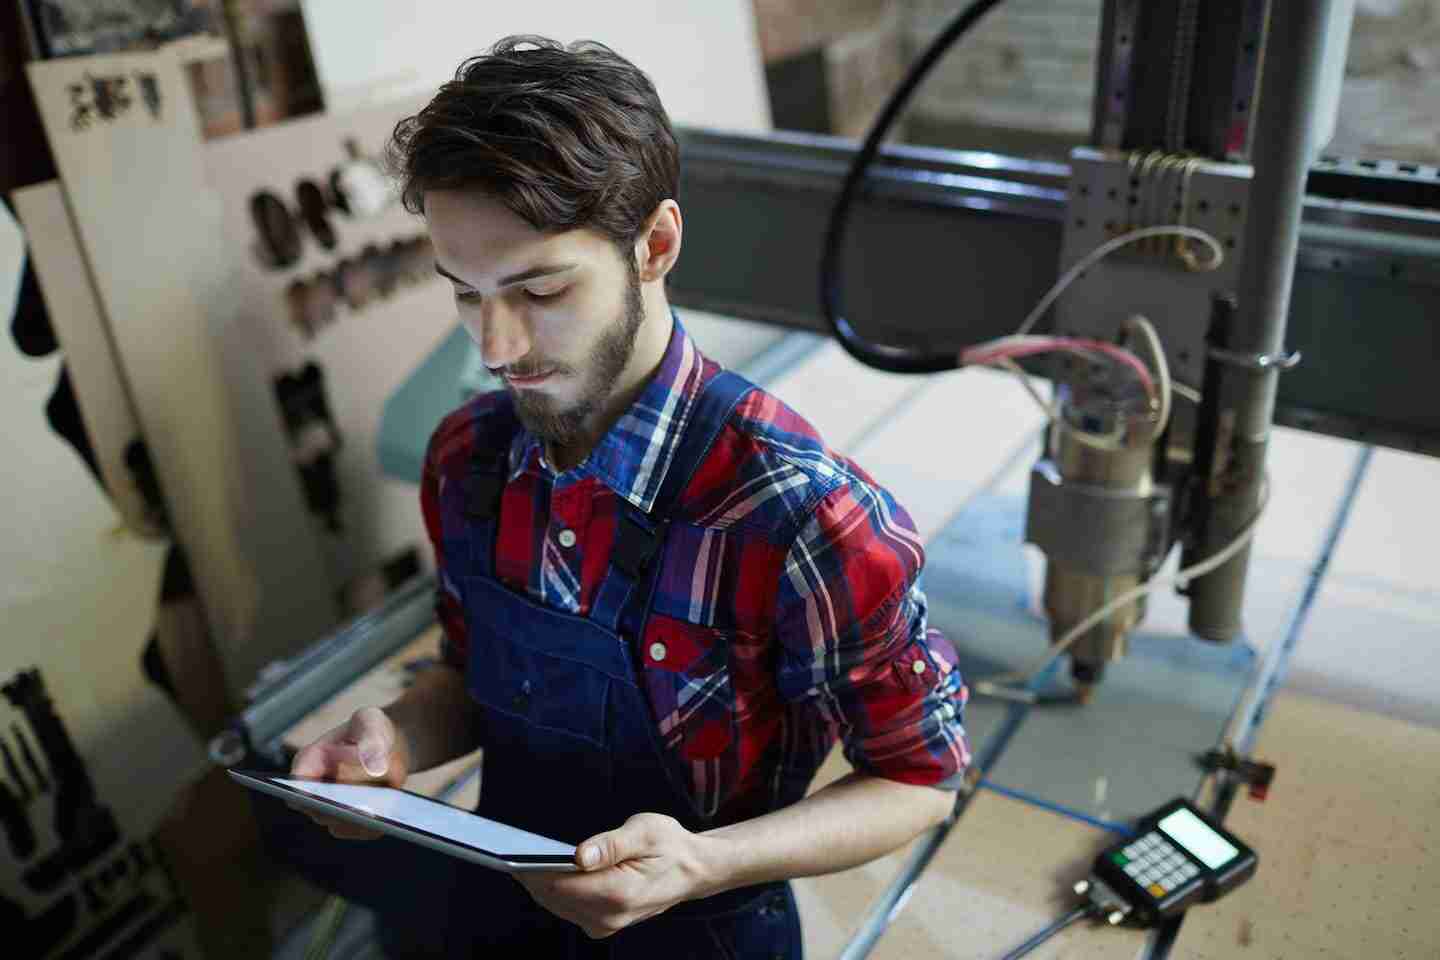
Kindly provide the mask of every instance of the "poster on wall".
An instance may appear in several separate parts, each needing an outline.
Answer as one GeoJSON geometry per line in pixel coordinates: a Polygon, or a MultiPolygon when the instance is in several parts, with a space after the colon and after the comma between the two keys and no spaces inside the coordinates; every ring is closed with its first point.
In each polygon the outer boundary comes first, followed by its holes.
{"type": "MultiPolygon", "coordinates": [[[[343,114],[306,118],[269,130],[223,138],[204,145],[209,180],[221,194],[225,220],[226,287],[214,300],[234,306],[216,325],[224,331],[221,349],[244,432],[255,436],[277,417],[287,462],[284,467],[301,489],[311,534],[321,546],[341,617],[347,619],[367,610],[431,562],[415,485],[385,475],[379,457],[380,420],[386,404],[457,325],[450,285],[437,275],[424,221],[403,208],[379,158],[397,120],[424,104],[417,100],[343,114]]],[[[436,423],[414,421],[408,429],[426,437],[436,423]]],[[[456,382],[451,408],[464,400],[456,382]]]]}
{"type": "Polygon", "coordinates": [[[143,538],[128,530],[78,453],[50,428],[45,407],[62,368],[58,349],[38,357],[20,351],[11,328],[26,252],[21,232],[6,207],[0,205],[0,379],[8,388],[0,421],[11,459],[0,478],[0,570],[0,618],[6,626],[0,658],[0,952],[25,958],[107,956],[123,949],[138,957],[172,934],[184,908],[149,839],[180,789],[209,766],[203,748],[172,703],[143,673],[142,655],[154,625],[167,542],[143,538]]]}
{"type": "Polygon", "coordinates": [[[271,418],[256,430],[237,429],[240,408],[257,400],[230,397],[217,331],[232,304],[223,294],[225,228],[217,194],[207,182],[197,115],[185,81],[181,53],[172,45],[153,52],[62,58],[28,64],[27,71],[109,333],[134,406],[175,537],[184,545],[232,697],[240,694],[264,665],[320,637],[336,623],[317,542],[305,535],[299,486],[282,465],[287,460],[272,400],[258,401],[271,418]],[[153,84],[156,109],[134,92],[153,84]],[[105,97],[98,96],[91,79],[105,81],[105,97]],[[127,92],[126,101],[113,100],[115,89],[127,92]]]}
{"type": "Polygon", "coordinates": [[[169,930],[184,913],[184,906],[152,843],[127,830],[116,818],[114,798],[101,794],[53,701],[41,669],[15,671],[0,686],[0,829],[8,862],[17,869],[0,887],[0,927],[12,945],[18,938],[21,956],[42,960],[49,957],[84,958],[114,955],[125,949],[133,956],[162,939],[172,944],[165,952],[174,957],[199,956],[193,950],[175,949],[169,930]]]}
{"type": "Polygon", "coordinates": [[[144,49],[166,41],[203,33],[219,34],[222,17],[217,0],[213,4],[207,0],[20,0],[28,13],[40,46],[39,55],[43,58],[144,49]]]}

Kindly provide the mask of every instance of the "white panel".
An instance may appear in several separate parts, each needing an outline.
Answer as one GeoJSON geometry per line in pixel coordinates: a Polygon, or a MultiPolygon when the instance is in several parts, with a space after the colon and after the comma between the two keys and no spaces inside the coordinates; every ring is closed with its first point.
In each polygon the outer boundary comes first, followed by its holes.
{"type": "MultiPolygon", "coordinates": [[[[971,369],[927,378],[925,389],[880,424],[855,452],[855,459],[891,491],[912,516],[923,539],[929,540],[975,495],[988,487],[1016,450],[1030,438],[1038,435],[1043,416],[1012,375],[981,369],[971,369]]],[[[835,384],[837,390],[847,389],[844,384],[835,384]]]]}
{"type": "Polygon", "coordinates": [[[81,245],[58,182],[53,181],[18,190],[12,195],[16,210],[25,228],[38,281],[54,331],[61,346],[88,437],[94,451],[106,489],[128,526],[137,531],[147,530],[144,501],[124,460],[125,447],[140,436],[140,427],[121,374],[119,358],[114,351],[96,292],[90,279],[81,245]]]}
{"type": "Polygon", "coordinates": [[[1440,726],[1440,595],[1440,566],[1434,555],[1440,538],[1440,513],[1433,507],[1440,484],[1440,460],[1389,450],[1377,450],[1295,651],[1289,672],[1291,687],[1434,726],[1440,726]]]}
{"type": "MultiPolygon", "coordinates": [[[[20,233],[7,208],[0,204],[0,326],[0,382],[5,385],[5,403],[0,409],[0,435],[6,439],[5,468],[0,470],[0,619],[4,625],[0,656],[0,683],[9,686],[19,671],[37,670],[58,718],[95,787],[95,799],[113,815],[123,835],[146,836],[157,827],[177,790],[202,772],[207,763],[203,749],[172,703],[141,671],[141,657],[154,623],[167,542],[143,539],[127,529],[77,453],[49,428],[44,407],[59,375],[62,359],[58,354],[36,359],[22,355],[8,332],[24,255],[20,233]]],[[[21,809],[37,840],[35,859],[0,859],[0,891],[34,914],[46,898],[20,883],[21,873],[60,851],[66,809],[53,813],[63,758],[52,756],[9,696],[0,697],[0,739],[20,770],[30,770],[14,731],[19,726],[53,789],[21,809]]],[[[18,774],[4,778],[9,793],[38,788],[38,778],[18,774]]]]}
{"type": "MultiPolygon", "coordinates": [[[[425,223],[395,203],[369,218],[351,218],[330,209],[326,216],[338,239],[333,250],[324,250],[311,233],[302,229],[300,262],[280,270],[264,266],[254,251],[259,239],[249,211],[250,197],[261,189],[275,193],[294,213],[296,183],[307,178],[322,183],[346,157],[342,144],[352,137],[368,156],[380,153],[397,120],[424,105],[413,99],[342,115],[324,114],[206,143],[204,150],[205,169],[220,198],[224,221],[222,257],[230,269],[211,300],[225,306],[218,333],[226,378],[247,457],[272,486],[297,482],[273,387],[274,379],[314,361],[323,371],[329,407],[342,440],[334,468],[340,492],[340,532],[330,532],[319,518],[307,516],[301,525],[322,547],[325,591],[315,602],[329,603],[331,592],[409,546],[419,546],[423,564],[430,558],[415,486],[388,480],[381,474],[377,454],[379,422],[385,402],[454,327],[455,313],[449,284],[436,275],[353,310],[340,301],[333,321],[307,340],[291,322],[285,291],[294,280],[310,280],[374,244],[383,249],[393,241],[425,234],[425,223]]],[[[283,524],[270,523],[263,535],[281,542],[293,532],[283,524]]],[[[435,424],[421,425],[427,436],[435,424]]]]}
{"type": "Polygon", "coordinates": [[[752,7],[750,0],[716,0],[704,3],[668,3],[661,0],[627,0],[623,3],[598,3],[575,0],[520,4],[466,0],[425,0],[403,4],[382,0],[304,0],[303,5],[311,46],[331,112],[391,99],[432,92],[453,76],[459,64],[510,33],[538,34],[566,42],[588,38],[605,43],[649,73],[673,123],[742,131],[765,131],[771,125],[752,7]]]}
{"type": "Polygon", "coordinates": [[[810,422],[828,445],[846,455],[854,455],[857,443],[884,417],[928,384],[924,378],[883,372],[866,366],[850,357],[838,343],[832,341],[818,343],[814,353],[765,388],[810,422]]]}
{"type": "Polygon", "coordinates": [[[1331,574],[1337,577],[1366,577],[1434,598],[1440,595],[1440,563],[1436,563],[1436,545],[1440,543],[1440,511],[1434,506],[1440,485],[1440,459],[1378,448],[1357,497],[1352,515],[1331,562],[1331,574]]]}
{"type": "Polygon", "coordinates": [[[187,548],[232,693],[242,691],[262,664],[312,640],[335,621],[316,540],[307,534],[294,475],[256,470],[265,465],[245,455],[252,436],[238,437],[231,397],[227,397],[214,334],[225,301],[216,295],[222,243],[221,209],[205,180],[197,118],[176,53],[162,52],[67,58],[29,64],[29,77],[131,394],[164,492],[178,540],[187,548]],[[75,103],[88,97],[91,77],[123,77],[130,104],[109,120],[96,111],[82,124],[75,103]],[[158,102],[145,101],[141,80],[153,76],[158,102]]]}

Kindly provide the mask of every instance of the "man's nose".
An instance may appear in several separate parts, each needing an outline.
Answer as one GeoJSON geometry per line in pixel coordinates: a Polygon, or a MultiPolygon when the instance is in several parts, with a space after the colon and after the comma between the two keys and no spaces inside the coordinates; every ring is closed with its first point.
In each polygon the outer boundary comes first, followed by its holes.
{"type": "Polygon", "coordinates": [[[489,298],[480,307],[478,321],[481,327],[479,340],[483,362],[492,369],[508,366],[525,357],[531,351],[531,341],[524,316],[521,312],[512,309],[497,298],[489,298]]]}

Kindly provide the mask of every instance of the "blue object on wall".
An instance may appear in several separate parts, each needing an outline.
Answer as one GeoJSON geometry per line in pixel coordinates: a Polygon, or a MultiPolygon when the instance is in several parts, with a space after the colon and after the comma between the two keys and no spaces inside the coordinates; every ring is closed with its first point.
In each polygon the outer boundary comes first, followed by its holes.
{"type": "Polygon", "coordinates": [[[378,432],[377,455],[383,473],[392,478],[419,484],[428,439],[441,419],[477,393],[501,388],[503,384],[482,365],[473,341],[459,325],[431,352],[409,378],[385,403],[378,432]]]}

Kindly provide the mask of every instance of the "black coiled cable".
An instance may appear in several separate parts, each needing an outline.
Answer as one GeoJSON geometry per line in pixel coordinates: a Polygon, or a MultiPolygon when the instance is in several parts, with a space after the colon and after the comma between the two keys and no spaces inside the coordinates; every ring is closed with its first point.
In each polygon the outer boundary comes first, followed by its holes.
{"type": "Polygon", "coordinates": [[[928,353],[913,349],[870,343],[862,338],[842,314],[841,250],[850,209],[881,143],[914,91],[940,57],[1001,0],[977,0],[963,10],[935,39],[911,68],[885,105],[852,163],[831,214],[822,254],[820,289],[823,312],[837,338],[851,356],[872,367],[897,373],[931,373],[952,370],[959,366],[958,355],[951,353],[928,353]]]}

